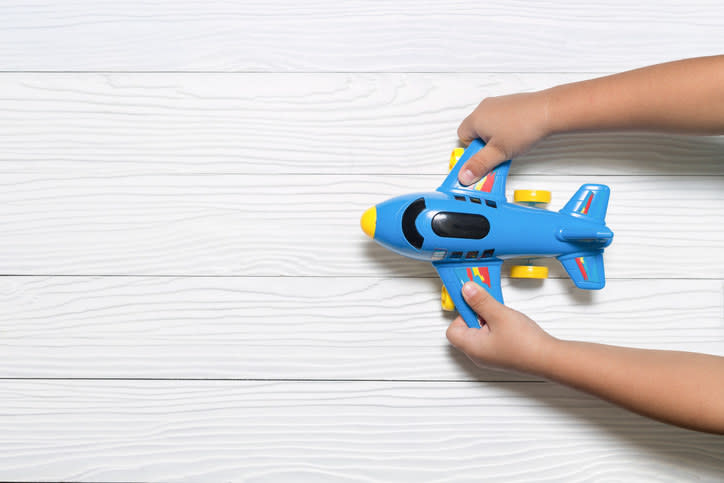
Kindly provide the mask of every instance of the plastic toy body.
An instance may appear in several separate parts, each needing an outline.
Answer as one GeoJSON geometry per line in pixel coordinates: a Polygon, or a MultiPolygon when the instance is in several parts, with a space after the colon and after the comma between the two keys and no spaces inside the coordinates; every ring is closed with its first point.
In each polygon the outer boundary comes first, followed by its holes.
{"type": "MultiPolygon", "coordinates": [[[[457,181],[458,171],[468,158],[485,145],[480,139],[469,145],[439,188],[433,192],[409,194],[390,199],[371,208],[362,215],[362,230],[384,247],[410,258],[432,262],[447,289],[448,305],[451,300],[469,327],[481,327],[477,316],[464,301],[461,294],[462,285],[469,280],[475,281],[502,303],[500,272],[503,259],[518,257],[557,257],[577,287],[587,289],[601,289],[604,285],[603,249],[612,242],[613,232],[604,224],[610,190],[606,185],[584,184],[559,212],[508,203],[505,196],[505,183],[511,161],[501,164],[478,183],[467,187],[457,181]]],[[[535,273],[540,267],[514,267],[531,269],[532,278],[539,278],[535,273]]]]}

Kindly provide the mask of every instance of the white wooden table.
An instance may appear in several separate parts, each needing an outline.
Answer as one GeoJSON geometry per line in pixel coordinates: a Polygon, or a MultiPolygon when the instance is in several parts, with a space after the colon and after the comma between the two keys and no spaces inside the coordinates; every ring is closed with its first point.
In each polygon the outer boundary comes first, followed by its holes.
{"type": "MultiPolygon", "coordinates": [[[[393,255],[371,243],[358,228],[359,215],[369,206],[395,194],[435,188],[445,174],[459,121],[485,96],[532,90],[667,60],[719,53],[724,43],[724,5],[719,1],[612,2],[592,8],[575,2],[333,2],[203,2],[197,0],[156,5],[145,2],[6,2],[0,6],[0,355],[0,480],[146,481],[153,480],[228,481],[562,481],[714,481],[724,479],[724,439],[655,423],[583,394],[533,377],[477,369],[448,345],[443,333],[452,318],[439,310],[439,282],[430,266],[393,255]]],[[[503,280],[505,300],[557,336],[631,346],[724,353],[724,138],[609,133],[555,136],[514,162],[507,187],[552,189],[557,210],[583,182],[606,183],[613,189],[607,220],[616,237],[606,256],[608,287],[595,293],[576,290],[555,261],[550,279],[539,285],[503,280]]]]}

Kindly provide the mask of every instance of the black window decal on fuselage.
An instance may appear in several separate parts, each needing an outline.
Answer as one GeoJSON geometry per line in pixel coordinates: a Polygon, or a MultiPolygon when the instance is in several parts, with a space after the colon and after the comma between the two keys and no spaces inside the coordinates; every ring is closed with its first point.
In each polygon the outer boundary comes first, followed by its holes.
{"type": "Polygon", "coordinates": [[[439,212],[433,218],[431,223],[433,231],[438,235],[442,237],[454,238],[481,239],[487,235],[490,229],[489,221],[483,215],[475,214],[451,212],[439,212]]]}
{"type": "Polygon", "coordinates": [[[421,250],[424,240],[424,239],[415,226],[415,221],[419,214],[426,208],[424,198],[419,198],[410,204],[403,214],[402,219],[402,228],[403,234],[407,241],[414,247],[421,250]]]}

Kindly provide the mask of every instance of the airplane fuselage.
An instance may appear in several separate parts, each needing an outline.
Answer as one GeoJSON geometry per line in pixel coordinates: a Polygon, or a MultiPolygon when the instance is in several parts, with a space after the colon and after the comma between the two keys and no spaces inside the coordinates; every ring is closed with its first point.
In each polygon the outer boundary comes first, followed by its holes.
{"type": "Polygon", "coordinates": [[[588,250],[602,249],[611,243],[612,233],[606,226],[583,217],[488,199],[481,193],[478,197],[462,191],[446,193],[440,191],[410,194],[391,199],[376,206],[376,227],[374,238],[382,245],[405,256],[421,260],[441,262],[457,262],[479,259],[539,256],[551,257],[580,251],[583,247],[588,250]],[[575,233],[575,240],[567,239],[565,235],[575,233]]]}

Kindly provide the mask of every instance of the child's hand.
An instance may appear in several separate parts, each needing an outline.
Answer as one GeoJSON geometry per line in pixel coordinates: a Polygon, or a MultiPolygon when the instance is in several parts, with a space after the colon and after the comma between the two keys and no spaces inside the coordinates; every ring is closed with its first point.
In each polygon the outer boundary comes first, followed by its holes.
{"type": "Polygon", "coordinates": [[[544,331],[533,321],[523,314],[501,304],[474,282],[467,282],[463,288],[463,296],[468,303],[486,323],[481,329],[468,328],[460,316],[449,326],[446,335],[452,345],[464,352],[476,365],[483,366],[491,365],[526,372],[538,372],[556,340],[544,331]]]}
{"type": "Polygon", "coordinates": [[[524,153],[535,143],[549,134],[548,121],[548,93],[544,91],[532,93],[526,93],[486,98],[479,105],[461,124],[458,129],[458,136],[465,145],[478,137],[486,142],[486,146],[472,157],[459,172],[459,181],[464,185],[472,184],[500,163],[524,153]]]}
{"type": "Polygon", "coordinates": [[[694,429],[724,434],[724,357],[685,352],[626,348],[591,343],[559,340],[549,335],[525,315],[501,304],[474,282],[467,282],[462,289],[464,298],[486,323],[481,329],[468,328],[459,316],[449,327],[447,333],[448,340],[479,366],[491,365],[537,375],[586,391],[650,417],[694,429]]]}

